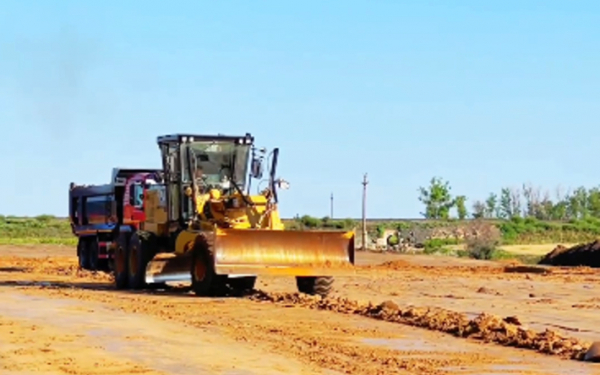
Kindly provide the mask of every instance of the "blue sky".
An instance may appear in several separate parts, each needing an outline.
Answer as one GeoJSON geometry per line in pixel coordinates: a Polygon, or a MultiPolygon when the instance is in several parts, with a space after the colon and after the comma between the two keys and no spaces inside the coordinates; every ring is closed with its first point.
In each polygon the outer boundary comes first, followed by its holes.
{"type": "Polygon", "coordinates": [[[594,1],[307,1],[174,1],[68,1],[4,0],[0,12],[0,164],[3,173],[0,188],[0,213],[22,215],[52,214],[67,215],[68,183],[107,183],[112,167],[158,167],[160,160],[155,140],[158,135],[179,132],[240,134],[252,132],[260,145],[281,148],[279,174],[291,183],[291,190],[280,194],[282,215],[309,214],[322,217],[328,214],[330,192],[335,194],[335,217],[360,217],[362,174],[369,173],[368,215],[372,217],[417,217],[422,210],[417,191],[436,175],[450,181],[455,194],[466,194],[470,204],[505,186],[517,186],[526,181],[549,189],[598,185],[600,178],[595,166],[600,142],[600,2],[594,1]]]}

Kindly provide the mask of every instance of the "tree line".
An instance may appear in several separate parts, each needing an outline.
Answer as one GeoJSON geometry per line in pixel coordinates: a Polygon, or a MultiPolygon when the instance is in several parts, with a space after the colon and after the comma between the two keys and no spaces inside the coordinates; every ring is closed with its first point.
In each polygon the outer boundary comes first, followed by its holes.
{"type": "Polygon", "coordinates": [[[433,177],[430,181],[428,187],[419,187],[419,200],[424,204],[425,208],[421,215],[429,219],[447,219],[454,218],[463,219],[472,218],[495,219],[534,218],[539,220],[554,221],[560,221],[579,220],[589,218],[600,218],[600,187],[588,188],[582,186],[571,191],[559,188],[549,191],[526,183],[519,187],[502,187],[499,192],[491,192],[485,200],[474,200],[468,209],[468,198],[464,195],[453,195],[450,183],[439,177],[433,177]]]}

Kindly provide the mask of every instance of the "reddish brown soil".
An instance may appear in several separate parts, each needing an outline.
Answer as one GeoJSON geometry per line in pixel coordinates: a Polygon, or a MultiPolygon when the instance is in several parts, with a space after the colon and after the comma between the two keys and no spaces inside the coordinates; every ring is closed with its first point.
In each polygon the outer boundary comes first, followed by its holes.
{"type": "Polygon", "coordinates": [[[144,291],[116,291],[109,275],[78,270],[72,249],[0,247],[0,341],[9,345],[0,347],[0,373],[79,374],[111,373],[177,374],[181,373],[232,374],[372,374],[563,374],[600,372],[594,365],[578,361],[592,341],[600,338],[594,306],[600,304],[600,300],[585,287],[600,284],[600,272],[588,268],[550,268],[437,257],[358,253],[358,265],[346,276],[336,277],[334,296],[325,300],[296,293],[293,278],[260,277],[256,293],[246,298],[196,299],[184,289],[144,291]]]}

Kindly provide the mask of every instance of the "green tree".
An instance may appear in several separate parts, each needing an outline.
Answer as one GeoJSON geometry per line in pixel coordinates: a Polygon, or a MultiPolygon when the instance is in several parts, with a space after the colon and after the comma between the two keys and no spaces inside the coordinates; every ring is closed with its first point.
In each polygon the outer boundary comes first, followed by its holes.
{"type": "Polygon", "coordinates": [[[455,202],[457,213],[457,215],[460,220],[465,220],[468,215],[467,209],[466,206],[466,200],[467,200],[466,196],[462,195],[456,197],[455,202]]]}
{"type": "Polygon", "coordinates": [[[517,188],[513,188],[515,189],[509,189],[510,193],[511,201],[511,212],[513,216],[512,215],[513,218],[517,217],[521,217],[522,211],[522,198],[521,191],[517,188]]]}
{"type": "Polygon", "coordinates": [[[497,196],[495,193],[491,193],[488,197],[485,202],[485,215],[484,217],[488,218],[492,218],[496,216],[497,212],[497,203],[498,201],[497,196]]]}
{"type": "Polygon", "coordinates": [[[579,187],[570,195],[568,199],[569,203],[569,216],[574,219],[581,219],[587,217],[588,215],[587,209],[588,193],[585,187],[579,187]]]}
{"type": "Polygon", "coordinates": [[[450,210],[454,205],[455,203],[451,195],[451,188],[448,181],[442,181],[442,179],[438,177],[434,177],[430,180],[430,184],[428,188],[420,187],[419,189],[420,195],[419,200],[425,204],[425,212],[421,214],[428,219],[448,219],[449,217],[450,210]]]}
{"type": "Polygon", "coordinates": [[[500,200],[498,203],[498,216],[502,219],[507,219],[505,220],[512,219],[515,215],[514,211],[513,213],[514,206],[512,198],[513,198],[509,188],[503,188],[500,192],[500,200]]]}
{"type": "Polygon", "coordinates": [[[587,210],[592,217],[596,217],[596,218],[600,217],[600,189],[596,187],[594,188],[593,188],[588,191],[587,202],[587,210]]]}
{"type": "Polygon", "coordinates": [[[558,202],[552,206],[551,211],[551,220],[566,220],[568,217],[568,202],[566,201],[560,201],[558,202]]]}

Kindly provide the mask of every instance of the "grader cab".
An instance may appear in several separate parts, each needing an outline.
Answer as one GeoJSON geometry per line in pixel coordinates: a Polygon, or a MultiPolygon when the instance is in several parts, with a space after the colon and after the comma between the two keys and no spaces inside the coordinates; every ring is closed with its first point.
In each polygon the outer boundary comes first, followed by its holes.
{"type": "Polygon", "coordinates": [[[285,230],[278,211],[278,189],[288,188],[287,182],[277,177],[276,170],[279,151],[276,147],[267,155],[265,149],[257,149],[250,133],[240,137],[232,136],[183,135],[179,134],[157,137],[163,163],[162,180],[145,191],[144,200],[145,220],[138,231],[118,242],[115,251],[115,281],[117,287],[139,289],[151,284],[174,282],[190,282],[195,293],[202,296],[218,295],[227,291],[238,293],[253,289],[257,275],[286,275],[296,277],[298,290],[304,293],[325,296],[330,292],[332,281],[331,271],[354,263],[354,233],[350,231],[299,231],[285,230]],[[258,180],[256,193],[252,194],[252,180],[258,180]],[[270,162],[264,177],[265,158],[270,162]]]}

